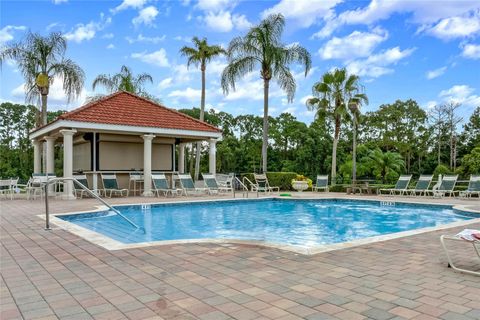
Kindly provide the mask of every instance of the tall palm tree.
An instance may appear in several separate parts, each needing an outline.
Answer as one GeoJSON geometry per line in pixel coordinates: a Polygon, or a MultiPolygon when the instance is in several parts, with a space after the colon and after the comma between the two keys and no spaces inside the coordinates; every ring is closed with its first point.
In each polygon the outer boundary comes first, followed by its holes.
{"type": "MultiPolygon", "coordinates": [[[[92,89],[94,90],[100,86],[104,87],[108,93],[111,93],[119,91],[125,91],[139,95],[154,100],[152,96],[145,91],[144,86],[147,82],[153,83],[153,79],[151,75],[147,73],[143,73],[135,76],[130,68],[124,65],[120,68],[120,72],[113,75],[105,74],[101,74],[97,76],[94,80],[92,84],[92,89]]],[[[103,95],[96,95],[93,99],[101,97],[103,95]]]]}
{"type": "Polygon", "coordinates": [[[306,76],[311,67],[311,58],[309,52],[304,48],[297,44],[285,45],[281,42],[281,37],[285,24],[285,20],[282,14],[272,14],[255,26],[243,37],[235,37],[230,43],[228,49],[228,55],[229,65],[223,70],[221,82],[224,93],[228,94],[230,89],[235,90],[236,81],[240,78],[253,71],[257,66],[260,67],[260,77],[263,81],[264,97],[263,135],[262,152],[262,168],[263,172],[267,172],[268,123],[269,87],[272,79],[287,93],[288,102],[292,102],[294,97],[296,86],[295,80],[289,68],[290,63],[298,62],[304,66],[306,76]]]}
{"type": "Polygon", "coordinates": [[[368,103],[368,98],[363,92],[363,87],[359,81],[359,77],[355,75],[348,75],[346,69],[342,68],[324,74],[319,82],[315,83],[312,89],[314,97],[307,100],[306,105],[309,110],[325,111],[333,118],[334,124],[334,136],[332,152],[331,177],[331,183],[335,185],[336,179],[336,156],[342,121],[343,118],[349,118],[349,113],[348,106],[350,102],[354,101],[358,103],[368,103]]]}
{"type": "MultiPolygon", "coordinates": [[[[202,77],[201,102],[200,109],[200,120],[204,121],[205,98],[206,80],[206,69],[207,63],[211,61],[212,59],[221,55],[226,54],[226,51],[221,46],[215,45],[209,45],[206,38],[200,39],[193,36],[192,41],[195,46],[191,47],[185,46],[180,49],[180,54],[188,58],[187,67],[193,64],[198,67],[200,66],[202,77]]],[[[195,164],[195,180],[198,180],[200,168],[200,160],[201,142],[197,142],[195,164]]]]}
{"type": "Polygon", "coordinates": [[[369,153],[367,157],[367,162],[369,162],[375,173],[381,176],[382,183],[385,183],[385,179],[388,173],[392,171],[399,174],[405,166],[405,163],[402,156],[398,153],[389,151],[384,153],[378,147],[369,153]]]}
{"type": "Polygon", "coordinates": [[[47,124],[47,108],[48,96],[50,87],[55,79],[60,79],[63,83],[63,89],[67,97],[68,102],[78,97],[83,87],[85,76],[83,71],[80,66],[70,59],[64,57],[67,47],[67,42],[61,33],[54,32],[45,37],[35,33],[28,33],[24,41],[10,45],[0,51],[0,64],[7,59],[11,59],[15,61],[25,80],[26,102],[31,103],[41,101],[41,115],[37,116],[37,126],[43,125],[47,124]]]}

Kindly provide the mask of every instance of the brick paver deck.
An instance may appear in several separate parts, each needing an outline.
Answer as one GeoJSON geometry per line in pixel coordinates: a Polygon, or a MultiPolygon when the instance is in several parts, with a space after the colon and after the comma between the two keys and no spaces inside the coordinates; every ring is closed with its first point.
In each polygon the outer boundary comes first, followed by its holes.
{"type": "MultiPolygon", "coordinates": [[[[240,245],[188,244],[108,251],[57,227],[50,231],[43,230],[44,221],[35,216],[44,212],[41,201],[14,200],[0,202],[1,236],[1,319],[200,319],[207,320],[230,319],[444,319],[480,319],[480,277],[456,273],[447,267],[438,239],[445,230],[308,256],[265,247],[240,245]]],[[[96,204],[92,199],[73,201],[52,201],[52,211],[59,212],[91,209],[96,204]]],[[[460,258],[464,266],[480,269],[473,253],[458,243],[455,258],[460,258]]],[[[114,199],[114,203],[147,201],[140,198],[114,199]]],[[[480,228],[480,224],[471,224],[471,228],[480,228]]],[[[453,234],[458,228],[447,231],[453,234]]]]}

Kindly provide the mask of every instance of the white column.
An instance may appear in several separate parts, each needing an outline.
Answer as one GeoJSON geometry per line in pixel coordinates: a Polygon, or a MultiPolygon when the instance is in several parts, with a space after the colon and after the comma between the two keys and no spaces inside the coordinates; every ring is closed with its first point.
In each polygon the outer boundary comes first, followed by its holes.
{"type": "Polygon", "coordinates": [[[210,146],[209,151],[209,172],[212,174],[216,174],[216,141],[215,139],[211,139],[209,142],[210,146]]]}
{"type": "Polygon", "coordinates": [[[147,134],[142,136],[142,137],[144,141],[144,166],[143,170],[144,178],[144,189],[143,196],[153,196],[151,189],[152,184],[151,173],[152,151],[152,141],[155,136],[156,135],[151,134],[147,134]]]}
{"type": "Polygon", "coordinates": [[[181,143],[179,144],[178,163],[178,169],[179,173],[185,173],[185,143],[181,143]]]}
{"type": "MultiPolygon", "coordinates": [[[[73,178],[73,136],[77,131],[73,129],[64,129],[59,131],[63,134],[63,151],[64,155],[63,172],[65,178],[73,178]]],[[[72,181],[66,181],[64,185],[64,199],[75,199],[73,192],[73,185],[72,181]]]]}
{"type": "Polygon", "coordinates": [[[46,138],[45,136],[46,146],[46,173],[53,173],[56,171],[55,170],[54,149],[56,137],[48,136],[46,138]]]}
{"type": "Polygon", "coordinates": [[[41,150],[41,142],[37,140],[32,140],[32,142],[34,150],[34,168],[33,172],[36,173],[41,173],[42,168],[41,167],[41,155],[42,157],[41,150]]]}

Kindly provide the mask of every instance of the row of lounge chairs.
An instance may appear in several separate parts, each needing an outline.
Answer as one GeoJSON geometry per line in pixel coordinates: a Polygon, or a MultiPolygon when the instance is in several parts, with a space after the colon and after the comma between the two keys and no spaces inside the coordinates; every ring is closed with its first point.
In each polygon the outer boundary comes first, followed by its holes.
{"type": "MultiPolygon", "coordinates": [[[[222,192],[233,192],[231,180],[226,183],[220,186],[214,174],[202,174],[203,177],[204,187],[196,187],[190,174],[178,174],[179,187],[173,186],[168,180],[165,174],[161,173],[152,173],[152,192],[157,196],[163,195],[166,196],[194,195],[211,194],[218,194],[222,192]]],[[[74,178],[85,187],[95,192],[101,196],[109,197],[116,196],[129,196],[129,189],[124,188],[120,188],[115,174],[101,174],[101,177],[103,188],[95,190],[89,188],[89,184],[86,175],[75,175],[74,178]]],[[[80,198],[89,193],[75,182],[75,195],[80,198]]]]}
{"type": "Polygon", "coordinates": [[[386,189],[380,189],[378,194],[397,195],[424,196],[432,195],[437,198],[448,196],[455,196],[457,195],[464,198],[468,198],[474,195],[480,197],[480,175],[471,175],[467,189],[463,191],[455,191],[454,189],[459,175],[446,175],[440,178],[440,181],[431,190],[430,188],[431,182],[432,184],[433,175],[421,175],[414,188],[410,190],[408,187],[412,178],[412,175],[401,175],[399,178],[394,188],[386,189]]]}

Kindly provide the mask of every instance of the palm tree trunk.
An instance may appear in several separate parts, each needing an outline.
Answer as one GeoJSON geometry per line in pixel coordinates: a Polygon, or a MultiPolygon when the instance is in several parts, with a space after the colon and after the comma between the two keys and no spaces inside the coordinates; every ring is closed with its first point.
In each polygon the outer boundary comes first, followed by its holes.
{"type": "Polygon", "coordinates": [[[340,118],[336,115],[335,122],[335,131],[333,143],[332,153],[332,157],[331,178],[331,185],[335,185],[336,183],[336,163],[337,147],[339,139],[340,127],[340,118]]]}
{"type": "MultiPolygon", "coordinates": [[[[205,97],[205,88],[206,84],[205,73],[205,67],[206,66],[202,65],[202,87],[201,96],[200,117],[200,121],[204,121],[205,97]]],[[[197,181],[199,177],[200,166],[201,146],[202,142],[197,142],[196,156],[195,159],[195,181],[197,181]]]]}
{"type": "Polygon", "coordinates": [[[262,172],[265,173],[267,172],[267,159],[268,137],[268,111],[269,89],[269,80],[265,79],[264,80],[264,109],[263,128],[263,132],[262,153],[262,172]]]}
{"type": "Polygon", "coordinates": [[[356,183],[356,142],[357,128],[356,121],[354,118],[353,131],[353,141],[352,160],[352,184],[355,185],[356,183]]]}
{"type": "Polygon", "coordinates": [[[46,125],[47,123],[47,101],[48,95],[46,94],[42,94],[41,97],[41,102],[42,104],[41,109],[42,121],[42,125],[46,125]]]}

